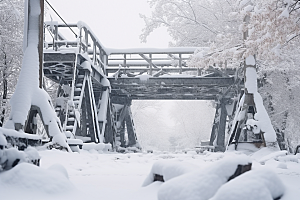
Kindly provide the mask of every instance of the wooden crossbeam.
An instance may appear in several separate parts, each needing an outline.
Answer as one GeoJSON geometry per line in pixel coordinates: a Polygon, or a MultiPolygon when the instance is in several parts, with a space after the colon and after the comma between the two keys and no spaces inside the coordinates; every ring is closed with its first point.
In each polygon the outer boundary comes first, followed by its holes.
{"type": "Polygon", "coordinates": [[[229,86],[233,84],[234,82],[234,78],[232,77],[227,77],[229,78],[223,77],[174,77],[176,78],[168,77],[151,77],[145,82],[143,81],[139,78],[130,78],[126,77],[124,78],[119,78],[116,80],[113,78],[108,78],[112,86],[113,85],[120,85],[118,86],[124,85],[128,86],[129,85],[143,84],[148,85],[196,85],[201,86],[212,85],[229,86]]]}
{"type": "Polygon", "coordinates": [[[150,66],[153,66],[155,68],[159,68],[152,62],[151,58],[150,58],[143,54],[139,54],[142,58],[148,62],[150,66]]]}

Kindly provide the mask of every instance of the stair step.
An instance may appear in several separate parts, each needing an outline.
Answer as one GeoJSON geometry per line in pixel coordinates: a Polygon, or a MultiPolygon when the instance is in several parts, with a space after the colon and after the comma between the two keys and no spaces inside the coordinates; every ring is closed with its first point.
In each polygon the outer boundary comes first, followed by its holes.
{"type": "Polygon", "coordinates": [[[77,78],[84,78],[85,75],[78,75],[77,78]]]}
{"type": "Polygon", "coordinates": [[[80,96],[75,96],[74,95],[73,100],[79,100],[80,98],[80,96]]]}
{"type": "Polygon", "coordinates": [[[75,120],[75,118],[71,117],[73,118],[68,118],[68,122],[74,122],[75,120]]]}
{"type": "Polygon", "coordinates": [[[76,84],[77,89],[78,87],[82,87],[84,85],[81,83],[77,83],[79,84],[76,84]]]}
{"type": "Polygon", "coordinates": [[[66,126],[66,130],[73,130],[74,126],[66,126]]]}
{"type": "Polygon", "coordinates": [[[74,116],[75,114],[75,112],[73,111],[71,112],[69,112],[69,117],[70,115],[74,116]]]}
{"type": "Polygon", "coordinates": [[[67,122],[66,126],[74,126],[75,122],[67,122]]]}
{"type": "Polygon", "coordinates": [[[73,91],[77,92],[81,92],[83,90],[80,88],[75,88],[75,90],[73,91]]]}

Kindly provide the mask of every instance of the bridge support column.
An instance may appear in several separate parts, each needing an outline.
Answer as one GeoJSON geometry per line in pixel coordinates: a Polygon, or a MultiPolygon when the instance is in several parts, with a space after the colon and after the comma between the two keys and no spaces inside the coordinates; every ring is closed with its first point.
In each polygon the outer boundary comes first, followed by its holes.
{"type": "Polygon", "coordinates": [[[217,105],[216,110],[215,117],[211,133],[210,142],[209,144],[215,147],[215,151],[225,151],[225,138],[226,122],[227,114],[226,107],[226,103],[225,99],[221,99],[219,103],[217,105]]]}
{"type": "Polygon", "coordinates": [[[119,131],[120,137],[120,146],[122,147],[126,147],[125,132],[125,123],[124,119],[121,123],[121,126],[119,131]]]}
{"type": "MultiPolygon", "coordinates": [[[[42,120],[43,124],[45,123],[44,122],[42,114],[40,108],[36,106],[31,106],[31,108],[29,112],[28,118],[25,124],[25,129],[23,130],[27,133],[32,134],[37,134],[37,128],[36,119],[38,113],[39,115],[42,120]]],[[[44,127],[47,134],[49,137],[48,129],[48,125],[44,125],[44,127]]]]}
{"type": "Polygon", "coordinates": [[[115,125],[113,116],[113,112],[111,103],[109,101],[107,109],[107,113],[106,117],[107,121],[104,134],[104,138],[106,143],[111,143],[113,149],[114,147],[115,149],[115,144],[116,134],[115,125]]]}
{"type": "Polygon", "coordinates": [[[118,135],[120,139],[120,146],[123,147],[131,147],[136,145],[137,144],[137,140],[136,133],[132,116],[130,105],[124,105],[119,115],[118,121],[120,124],[118,132],[118,135]],[[127,131],[128,140],[126,142],[125,133],[126,131],[124,130],[128,130],[127,131]]]}
{"type": "Polygon", "coordinates": [[[132,117],[132,115],[130,107],[128,105],[127,110],[127,114],[125,118],[127,130],[128,138],[128,146],[130,147],[136,145],[137,143],[136,133],[132,117]]]}

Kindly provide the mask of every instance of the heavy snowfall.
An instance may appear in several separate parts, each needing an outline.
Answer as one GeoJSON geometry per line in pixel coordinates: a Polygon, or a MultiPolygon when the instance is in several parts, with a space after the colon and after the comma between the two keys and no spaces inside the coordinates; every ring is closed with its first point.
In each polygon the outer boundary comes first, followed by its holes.
{"type": "MultiPolygon", "coordinates": [[[[80,31],[76,32],[69,27],[80,38],[76,42],[76,49],[67,45],[68,41],[61,36],[53,37],[53,50],[48,47],[52,44],[43,41],[42,26],[54,35],[59,24],[53,20],[50,13],[56,10],[50,5],[51,1],[45,1],[45,14],[43,8],[44,0],[5,0],[0,2],[0,145],[0,200],[29,199],[83,199],[192,200],[298,200],[300,196],[300,134],[299,95],[300,75],[299,71],[300,0],[229,0],[225,1],[213,0],[150,0],[148,6],[153,10],[150,15],[141,13],[140,17],[145,23],[140,36],[141,42],[146,42],[150,34],[159,27],[165,27],[172,39],[169,49],[180,47],[185,50],[196,49],[185,64],[203,71],[213,68],[218,70],[230,68],[237,69],[235,78],[243,81],[243,92],[231,99],[237,102],[235,110],[224,121],[221,117],[222,113],[221,97],[214,101],[163,101],[133,101],[132,107],[125,111],[134,120],[137,134],[132,146],[128,125],[122,142],[108,142],[107,136],[103,132],[113,118],[110,99],[111,87],[108,77],[117,80],[118,76],[105,74],[101,58],[98,66],[91,64],[88,52],[90,44],[86,42],[86,53],[82,48],[81,31],[86,29],[96,42],[102,49],[94,51],[93,56],[100,55],[102,50],[108,54],[117,53],[116,49],[104,48],[89,26],[83,22],[75,23],[80,31]],[[80,74],[87,85],[75,84],[75,73],[69,90],[73,92],[66,103],[65,123],[58,117],[55,109],[62,98],[62,105],[68,96],[57,96],[62,85],[41,78],[40,67],[42,49],[46,52],[61,51],[63,55],[72,52],[80,55],[89,61],[79,63],[88,73],[80,74]],[[77,88],[81,95],[79,101],[90,96],[90,102],[95,101],[94,93],[81,93],[81,89],[93,90],[91,75],[95,67],[101,76],[102,91],[99,103],[100,109],[86,102],[85,107],[91,106],[91,110],[83,111],[73,98],[77,88]],[[99,134],[86,143],[84,136],[76,138],[75,126],[89,118],[84,115],[91,115],[96,121],[86,123],[90,135],[98,130],[99,134]],[[223,120],[226,128],[222,146],[220,146],[221,135],[213,128],[223,120]],[[55,47],[54,43],[59,40],[66,44],[55,47]],[[50,21],[44,23],[43,19],[50,15],[50,21]],[[67,125],[69,119],[74,122],[74,126],[67,125]],[[67,118],[68,110],[75,116],[67,118]],[[37,112],[37,116],[32,117],[32,111],[37,112]],[[66,131],[71,127],[73,131],[66,131]]],[[[152,75],[142,73],[137,76],[141,82],[147,82],[152,75]]],[[[144,58],[152,66],[152,56],[144,58]]],[[[181,74],[176,77],[190,77],[191,74],[181,74]]],[[[155,47],[147,51],[158,51],[155,47]]],[[[134,49],[141,54],[142,49],[134,49]]],[[[125,59],[130,50],[125,51],[125,59]]],[[[159,50],[165,52],[169,48],[159,50]]]]}

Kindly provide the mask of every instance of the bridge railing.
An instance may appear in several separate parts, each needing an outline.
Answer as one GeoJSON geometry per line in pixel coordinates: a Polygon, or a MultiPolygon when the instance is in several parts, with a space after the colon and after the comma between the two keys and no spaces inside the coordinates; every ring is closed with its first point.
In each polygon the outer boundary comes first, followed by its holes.
{"type": "MultiPolygon", "coordinates": [[[[130,77],[145,73],[155,77],[157,77],[167,73],[178,74],[188,71],[193,71],[193,74],[199,76],[206,76],[210,74],[220,73],[220,71],[214,68],[212,68],[205,70],[188,66],[187,62],[198,47],[182,47],[160,48],[142,48],[120,49],[113,49],[104,47],[88,25],[83,22],[79,22],[76,24],[59,24],[56,22],[45,22],[45,31],[48,35],[48,37],[45,36],[45,48],[54,51],[72,51],[76,53],[79,53],[92,63],[92,65],[97,71],[101,71],[107,75],[117,75],[122,73],[130,77]],[[67,33],[65,29],[77,28],[77,33],[71,35],[69,30],[68,40],[62,33],[67,33]]],[[[233,69],[225,69],[225,74],[233,75],[233,69]]],[[[203,48],[204,52],[207,49],[203,48]]]]}
{"type": "Polygon", "coordinates": [[[93,64],[93,66],[100,69],[101,68],[104,73],[106,72],[107,60],[108,54],[107,54],[104,46],[100,43],[98,39],[89,27],[83,22],[79,22],[76,24],[69,24],[67,25],[63,24],[59,24],[56,22],[45,22],[45,35],[50,35],[50,42],[48,37],[45,36],[44,47],[47,49],[54,51],[67,51],[69,50],[82,55],[93,64]],[[78,35],[70,39],[66,39],[62,33],[64,28],[65,30],[70,28],[77,28],[78,35]]]}
{"type": "Polygon", "coordinates": [[[175,47],[173,48],[158,49],[152,48],[147,48],[125,49],[110,49],[110,55],[108,61],[108,73],[112,73],[121,70],[129,72],[139,72],[141,73],[146,72],[150,75],[157,75],[162,72],[171,72],[180,74],[184,71],[197,71],[197,68],[188,68],[187,62],[196,49],[195,47],[175,47]]]}
{"type": "Polygon", "coordinates": [[[59,24],[56,22],[45,22],[45,33],[49,35],[45,38],[45,48],[53,51],[68,50],[72,50],[88,57],[94,66],[99,66],[107,76],[110,73],[115,73],[120,70],[131,72],[137,72],[141,73],[146,72],[150,75],[160,74],[161,71],[166,73],[171,72],[180,74],[185,71],[198,71],[198,76],[200,71],[196,68],[189,68],[187,65],[187,61],[197,48],[195,47],[176,47],[160,49],[150,48],[120,49],[105,48],[89,27],[83,22],[79,22],[76,24],[71,24],[67,25],[63,24],[59,24]],[[72,28],[77,28],[77,35],[73,34],[72,38],[68,37],[68,39],[62,34],[62,30],[71,29],[72,28]]]}

